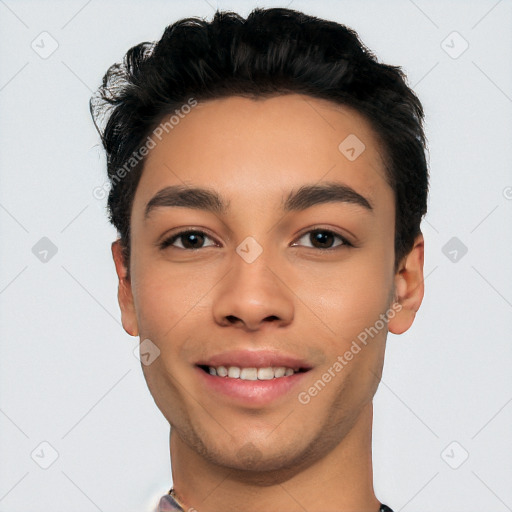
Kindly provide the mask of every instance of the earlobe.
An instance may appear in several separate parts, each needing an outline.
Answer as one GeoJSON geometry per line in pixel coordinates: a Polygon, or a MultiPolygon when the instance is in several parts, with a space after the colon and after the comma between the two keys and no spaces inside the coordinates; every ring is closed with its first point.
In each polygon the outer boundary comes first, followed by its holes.
{"type": "Polygon", "coordinates": [[[127,333],[133,336],[137,336],[139,333],[132,293],[131,282],[129,278],[121,244],[120,239],[119,239],[112,243],[111,249],[119,282],[118,287],[118,302],[121,310],[122,322],[123,327],[127,333]]]}
{"type": "Polygon", "coordinates": [[[398,271],[395,276],[395,301],[400,307],[396,308],[397,312],[394,317],[389,319],[388,324],[388,331],[394,334],[401,334],[409,329],[412,324],[423,299],[424,293],[424,278],[423,274],[424,256],[424,241],[423,236],[421,233],[415,240],[413,248],[401,263],[398,271]]]}

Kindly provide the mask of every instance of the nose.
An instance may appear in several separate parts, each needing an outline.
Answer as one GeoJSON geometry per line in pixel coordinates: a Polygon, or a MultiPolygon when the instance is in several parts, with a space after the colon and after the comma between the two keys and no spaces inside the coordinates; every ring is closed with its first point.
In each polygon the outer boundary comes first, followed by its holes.
{"type": "Polygon", "coordinates": [[[264,251],[255,261],[249,263],[235,253],[233,257],[233,263],[230,271],[217,290],[213,305],[213,313],[215,321],[221,326],[233,326],[249,331],[253,331],[265,328],[271,324],[277,327],[283,327],[288,325],[293,321],[294,313],[293,293],[286,284],[285,275],[281,276],[275,262],[270,265],[264,251]]]}

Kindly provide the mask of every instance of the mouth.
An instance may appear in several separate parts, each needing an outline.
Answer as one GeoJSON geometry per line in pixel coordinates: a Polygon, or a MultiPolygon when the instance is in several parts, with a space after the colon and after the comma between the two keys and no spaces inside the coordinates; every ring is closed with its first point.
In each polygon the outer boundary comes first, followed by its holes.
{"type": "Polygon", "coordinates": [[[207,360],[200,361],[195,364],[196,372],[205,393],[213,395],[214,401],[224,400],[230,403],[247,407],[261,407],[276,401],[290,398],[292,391],[298,387],[312,367],[305,361],[290,355],[268,350],[250,351],[246,350],[227,352],[213,356],[207,360]]]}
{"type": "Polygon", "coordinates": [[[195,365],[199,368],[210,375],[223,378],[236,379],[248,381],[255,381],[257,380],[264,381],[283,378],[291,376],[297,373],[304,373],[310,370],[307,368],[294,368],[282,366],[257,367],[249,367],[227,366],[221,365],[217,366],[199,365],[195,365]]]}

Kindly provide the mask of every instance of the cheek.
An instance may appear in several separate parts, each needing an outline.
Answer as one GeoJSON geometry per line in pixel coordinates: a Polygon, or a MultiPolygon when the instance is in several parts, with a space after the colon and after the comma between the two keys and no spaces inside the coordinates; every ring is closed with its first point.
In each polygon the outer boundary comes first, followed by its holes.
{"type": "Polygon", "coordinates": [[[134,300],[141,336],[159,338],[161,334],[172,327],[176,322],[181,312],[178,309],[182,306],[178,301],[177,305],[173,299],[173,288],[168,286],[160,279],[156,275],[146,271],[136,275],[137,285],[134,291],[134,300]]]}
{"type": "MultiPolygon", "coordinates": [[[[375,393],[382,368],[387,330],[387,325],[381,316],[389,309],[389,299],[393,283],[392,260],[388,255],[361,251],[358,255],[344,265],[333,266],[332,271],[328,276],[313,275],[314,279],[309,280],[310,288],[302,292],[305,296],[316,297],[316,312],[328,328],[323,347],[327,357],[322,372],[328,372],[326,379],[330,379],[326,392],[322,392],[324,399],[332,404],[328,409],[339,411],[335,415],[337,419],[357,409],[375,393]],[[312,290],[313,283],[317,283],[312,290]]],[[[321,408],[320,399],[316,405],[321,408]]]]}
{"type": "Polygon", "coordinates": [[[361,257],[342,265],[332,265],[328,270],[326,266],[320,267],[311,266],[308,272],[308,280],[302,279],[298,282],[300,289],[297,296],[309,298],[305,302],[330,331],[339,344],[342,339],[349,342],[361,331],[374,324],[387,309],[389,305],[389,299],[393,283],[392,262],[388,265],[377,258],[364,257],[361,253],[361,257]]]}
{"type": "Polygon", "coordinates": [[[201,302],[213,285],[213,276],[203,268],[181,268],[177,265],[170,265],[169,263],[152,261],[148,260],[148,264],[134,265],[134,279],[133,294],[141,335],[148,337],[152,335],[158,339],[173,338],[190,323],[201,310],[201,302]]]}

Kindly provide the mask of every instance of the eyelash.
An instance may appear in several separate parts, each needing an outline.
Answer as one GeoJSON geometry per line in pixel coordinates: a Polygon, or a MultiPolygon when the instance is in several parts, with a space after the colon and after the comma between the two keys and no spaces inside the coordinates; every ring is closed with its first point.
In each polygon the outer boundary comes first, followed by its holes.
{"type": "MultiPolygon", "coordinates": [[[[314,232],[326,233],[340,239],[342,243],[336,246],[327,248],[323,248],[307,247],[312,249],[316,249],[320,251],[331,251],[337,249],[349,247],[355,247],[347,239],[338,233],[334,232],[334,231],[322,228],[313,228],[300,235],[296,240],[300,240],[307,235],[314,232]]],[[[159,245],[159,249],[163,250],[173,245],[174,242],[182,236],[187,234],[202,235],[213,240],[205,231],[188,229],[179,232],[162,241],[159,245]]],[[[179,249],[189,251],[194,251],[199,249],[203,249],[203,247],[192,249],[177,247],[179,249]]]]}

